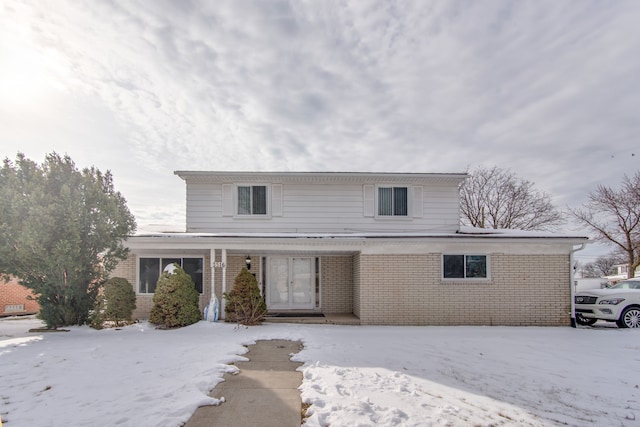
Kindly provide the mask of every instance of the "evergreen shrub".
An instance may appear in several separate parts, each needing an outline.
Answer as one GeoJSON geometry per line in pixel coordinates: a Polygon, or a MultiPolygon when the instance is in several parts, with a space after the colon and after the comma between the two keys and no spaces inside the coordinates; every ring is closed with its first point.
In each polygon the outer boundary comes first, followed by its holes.
{"type": "Polygon", "coordinates": [[[136,296],[131,284],[126,278],[114,277],[107,280],[104,285],[102,294],[97,296],[94,311],[91,320],[91,326],[98,329],[111,325],[117,327],[127,325],[133,323],[132,318],[133,311],[136,307],[136,296]]]}
{"type": "Polygon", "coordinates": [[[153,297],[153,306],[150,313],[149,322],[163,328],[174,328],[191,325],[201,320],[201,315],[199,307],[199,293],[195,290],[195,285],[191,277],[181,268],[176,263],[173,272],[163,272],[157,284],[155,293],[153,297]]]}
{"type": "Polygon", "coordinates": [[[256,278],[244,267],[236,278],[232,290],[228,293],[223,294],[226,301],[225,310],[226,316],[225,321],[230,322],[236,322],[247,326],[260,324],[264,318],[267,311],[266,304],[264,299],[260,292],[256,278]]]}

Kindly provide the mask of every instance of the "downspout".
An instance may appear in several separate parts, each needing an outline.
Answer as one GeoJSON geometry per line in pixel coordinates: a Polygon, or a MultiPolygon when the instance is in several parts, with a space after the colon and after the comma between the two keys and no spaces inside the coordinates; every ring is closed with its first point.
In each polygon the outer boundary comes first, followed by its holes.
{"type": "Polygon", "coordinates": [[[583,242],[579,248],[575,248],[570,251],[570,296],[571,300],[570,304],[571,310],[570,308],[571,318],[571,327],[576,329],[575,302],[575,296],[574,273],[574,253],[582,250],[585,248],[586,244],[583,242]]]}

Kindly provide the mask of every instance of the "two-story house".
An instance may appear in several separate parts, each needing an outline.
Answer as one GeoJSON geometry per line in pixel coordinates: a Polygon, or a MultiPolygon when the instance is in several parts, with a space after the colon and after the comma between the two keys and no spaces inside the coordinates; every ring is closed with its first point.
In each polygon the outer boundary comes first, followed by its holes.
{"type": "Polygon", "coordinates": [[[177,262],[191,275],[201,296],[201,309],[208,303],[213,288],[218,299],[232,288],[235,277],[245,265],[256,275],[270,312],[314,313],[323,315],[348,314],[363,324],[411,325],[569,325],[570,315],[573,252],[588,241],[585,237],[542,233],[473,229],[460,226],[459,186],[467,176],[463,173],[441,174],[417,173],[233,172],[176,171],[186,183],[187,210],[186,233],[139,234],[128,239],[129,256],[111,275],[128,278],[137,292],[136,318],[147,318],[156,282],[166,264],[177,262]]]}

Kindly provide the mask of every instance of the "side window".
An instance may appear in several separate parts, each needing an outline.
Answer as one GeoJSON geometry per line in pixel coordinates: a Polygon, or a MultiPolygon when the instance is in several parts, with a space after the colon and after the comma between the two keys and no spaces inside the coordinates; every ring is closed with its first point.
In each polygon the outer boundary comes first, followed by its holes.
{"type": "Polygon", "coordinates": [[[267,190],[266,186],[237,186],[237,215],[267,215],[267,190]]]}
{"type": "Polygon", "coordinates": [[[378,203],[377,212],[378,216],[402,216],[406,217],[408,214],[408,187],[378,187],[378,203]]]}
{"type": "Polygon", "coordinates": [[[139,293],[154,293],[160,273],[160,259],[156,258],[140,258],[139,263],[139,293]]]}
{"type": "Polygon", "coordinates": [[[484,279],[488,278],[487,270],[488,272],[488,260],[486,255],[443,255],[443,279],[484,279]]]}

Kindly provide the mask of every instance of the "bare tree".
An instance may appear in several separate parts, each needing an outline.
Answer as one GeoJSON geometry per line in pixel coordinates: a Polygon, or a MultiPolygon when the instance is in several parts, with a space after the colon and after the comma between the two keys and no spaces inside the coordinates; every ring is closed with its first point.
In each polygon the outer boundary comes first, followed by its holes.
{"type": "Polygon", "coordinates": [[[590,277],[594,278],[598,277],[603,277],[612,274],[614,266],[623,262],[618,255],[614,254],[607,256],[602,256],[598,257],[595,261],[588,263],[583,266],[581,270],[584,277],[590,277]]]}
{"type": "Polygon", "coordinates": [[[614,272],[614,266],[620,264],[624,262],[619,255],[612,255],[608,256],[602,256],[597,258],[593,263],[596,270],[600,273],[601,277],[605,276],[610,275],[614,272]]]}
{"type": "Polygon", "coordinates": [[[595,233],[598,240],[613,244],[624,253],[628,267],[628,278],[635,277],[635,270],[640,264],[640,171],[632,177],[624,176],[621,188],[618,191],[600,184],[594,192],[589,193],[589,199],[581,209],[570,209],[571,213],[582,223],[590,227],[595,233]]]}
{"type": "Polygon", "coordinates": [[[597,278],[602,277],[600,273],[593,262],[590,262],[585,264],[579,268],[582,277],[585,278],[597,278]]]}
{"type": "Polygon", "coordinates": [[[561,214],[552,204],[549,196],[545,193],[536,190],[531,182],[517,178],[513,172],[495,167],[488,169],[480,167],[470,172],[470,176],[461,187],[461,206],[463,222],[474,227],[502,229],[537,230],[551,230],[562,224],[564,220],[561,214]]]}

